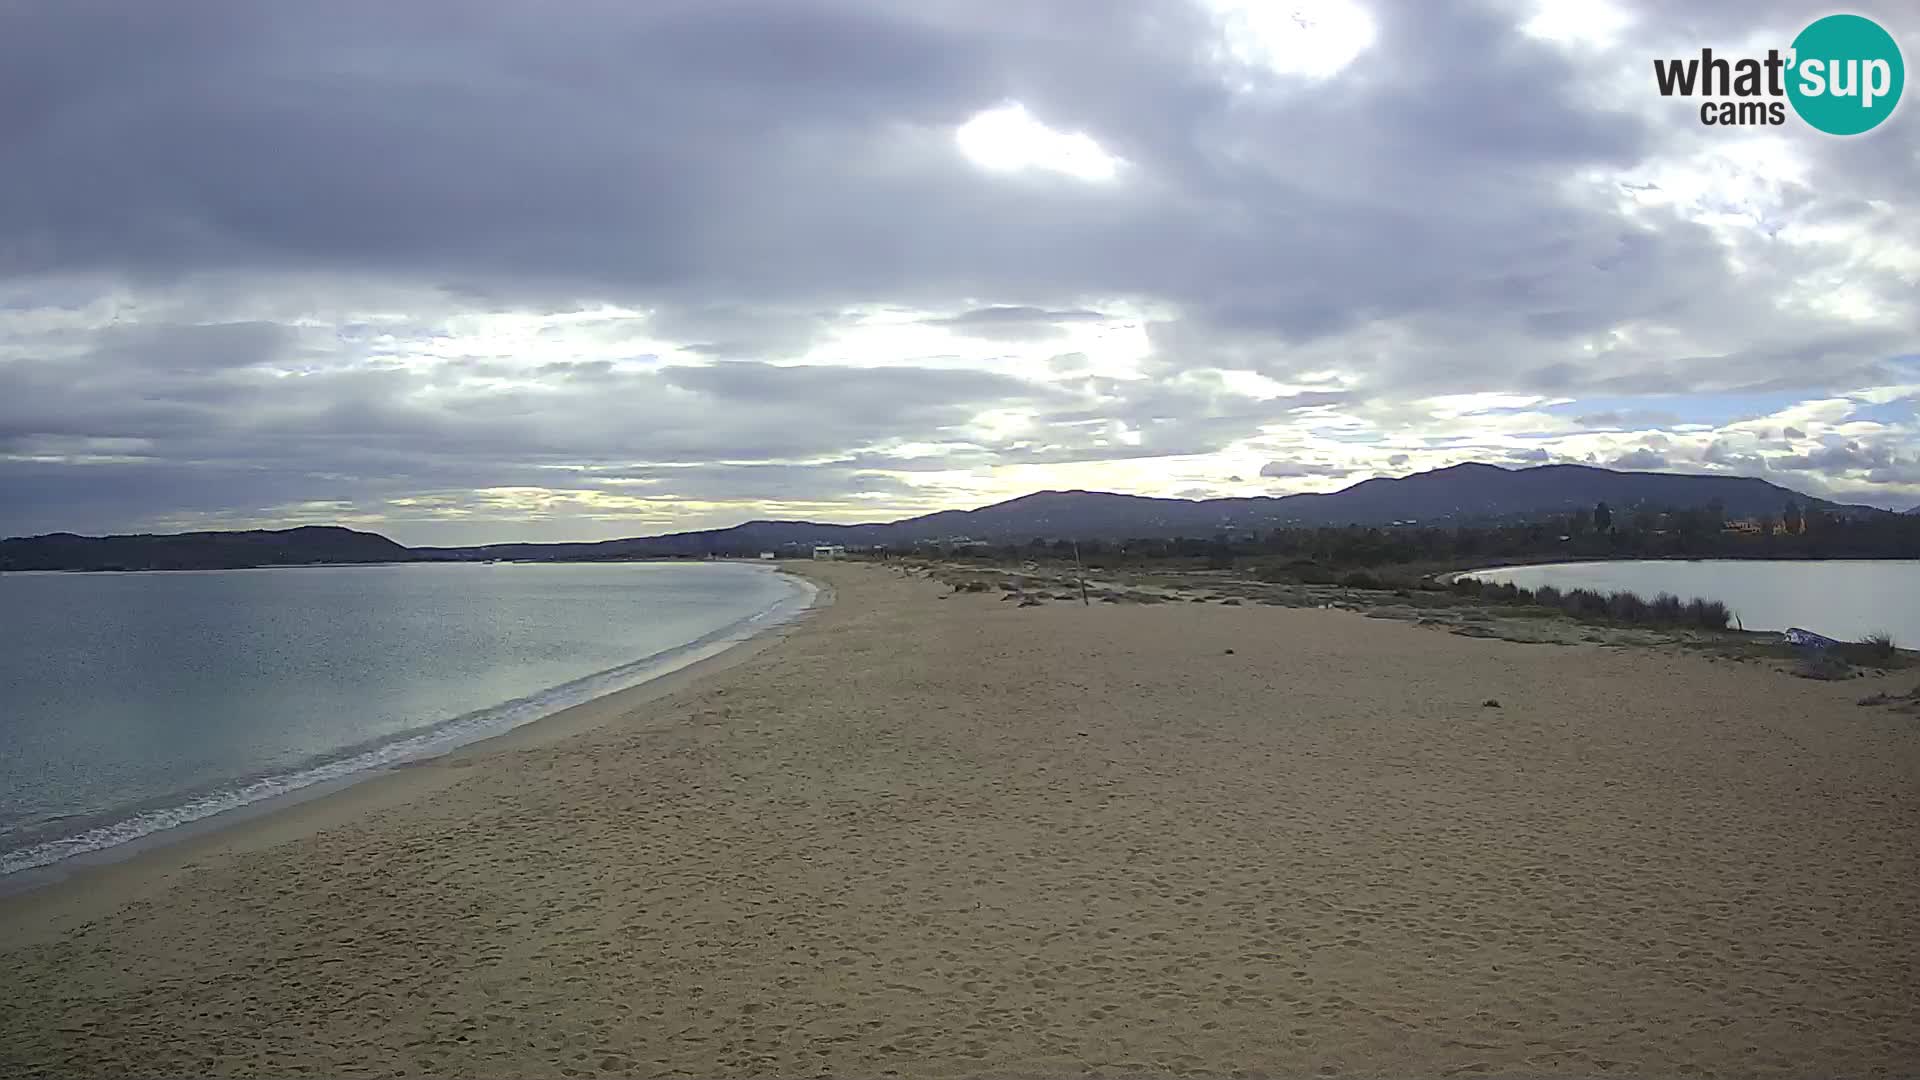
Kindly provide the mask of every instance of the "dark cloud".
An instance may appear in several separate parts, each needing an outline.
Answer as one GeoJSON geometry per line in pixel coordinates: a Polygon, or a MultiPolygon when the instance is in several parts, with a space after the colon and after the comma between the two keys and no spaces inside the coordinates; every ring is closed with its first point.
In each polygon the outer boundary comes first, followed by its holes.
{"type": "Polygon", "coordinates": [[[1783,470],[1834,473],[1859,470],[1892,469],[1896,467],[1896,457],[1892,448],[1886,445],[1864,446],[1859,441],[1847,440],[1833,442],[1804,454],[1786,455],[1771,459],[1772,466],[1783,470]]]}
{"type": "Polygon", "coordinates": [[[924,320],[927,324],[970,328],[1007,325],[1054,324],[1072,322],[1098,321],[1111,317],[1100,312],[1083,309],[1053,311],[1029,306],[996,306],[971,310],[955,315],[924,320]]]}
{"type": "Polygon", "coordinates": [[[1641,448],[1615,458],[1608,463],[1610,467],[1628,470],[1662,470],[1669,467],[1669,459],[1663,454],[1651,449],[1641,448]]]}
{"type": "Polygon", "coordinates": [[[1261,467],[1260,476],[1268,478],[1342,477],[1351,475],[1360,470],[1353,468],[1336,465],[1306,462],[1282,461],[1270,461],[1261,467]]]}
{"type": "MultiPolygon", "coordinates": [[[[1567,48],[1523,33],[1515,5],[1375,1],[1373,45],[1325,81],[1221,63],[1221,29],[1204,3],[986,4],[954,0],[586,4],[562,17],[502,0],[282,5],[31,0],[8,8],[0,65],[0,530],[293,516],[293,504],[346,505],[454,530],[458,510],[499,539],[505,521],[565,522],[476,492],[518,487],[572,491],[566,511],[598,528],[673,519],[669,503],[775,505],[783,492],[819,515],[966,497],[955,471],[1245,452],[1282,432],[1333,478],[1358,470],[1364,440],[1509,453],[1490,418],[1435,421],[1426,397],[1496,392],[1576,400],[1564,412],[1586,432],[1677,430],[1739,394],[1825,399],[1915,381],[1899,357],[1920,353],[1920,306],[1904,268],[1920,245],[1920,132],[1905,111],[1869,139],[1761,139],[1781,156],[1728,164],[1735,144],[1637,86],[1649,56],[1799,28],[1807,13],[1792,3],[1637,4],[1620,42],[1567,48]],[[972,167],[951,136],[972,114],[1008,101],[1060,131],[1084,133],[1122,163],[1112,183],[972,167]],[[1004,356],[945,355],[940,338],[989,343],[1004,356]],[[1115,326],[1143,339],[1114,352],[1085,338],[1115,326]],[[1284,384],[1284,393],[1234,380],[1252,372],[1284,384]]],[[[1545,440],[1517,455],[1786,471],[1906,490],[1912,425],[1879,419],[1798,457],[1730,437],[1560,448],[1545,440]]],[[[1878,12],[1900,38],[1920,29],[1906,9],[1878,12]]],[[[1834,434],[1795,413],[1788,439],[1834,434]]]]}
{"type": "Polygon", "coordinates": [[[1614,429],[1670,426],[1682,422],[1677,414],[1661,410],[1611,410],[1578,416],[1575,422],[1583,427],[1595,429],[1614,429]]]}
{"type": "MultiPolygon", "coordinates": [[[[599,361],[553,363],[522,369],[510,388],[445,379],[440,369],[350,368],[287,374],[260,366],[286,350],[278,340],[257,361],[182,368],[145,362],[140,351],[90,351],[74,380],[75,363],[47,359],[0,364],[0,456],[0,528],[10,534],[67,528],[124,529],[124,522],[195,512],[268,512],[277,504],[326,500],[363,503],[423,492],[503,487],[599,488],[606,467],[724,462],[834,461],[849,449],[897,440],[956,438],[950,431],[990,405],[1059,400],[1061,391],[986,372],[911,368],[782,367],[744,361],[632,371],[599,361]]],[[[810,486],[796,480],[802,466],[782,466],[780,484],[766,495],[817,489],[821,498],[901,491],[864,469],[825,465],[810,486]]],[[[649,474],[664,495],[698,501],[742,494],[715,478],[740,472],[669,469],[649,474]]],[[[489,379],[501,373],[494,365],[473,364],[463,370],[489,379]]]]}
{"type": "Polygon", "coordinates": [[[1102,313],[1085,309],[1051,310],[1028,306],[994,306],[969,310],[955,315],[930,318],[922,321],[927,325],[954,329],[970,336],[998,340],[1026,342],[1064,336],[1064,324],[1102,321],[1110,317],[1102,313]]]}
{"type": "Polygon", "coordinates": [[[286,361],[299,337],[294,328],[270,322],[252,321],[201,325],[131,325],[107,327],[98,335],[94,352],[87,365],[126,366],[156,371],[185,372],[225,369],[286,361]]]}

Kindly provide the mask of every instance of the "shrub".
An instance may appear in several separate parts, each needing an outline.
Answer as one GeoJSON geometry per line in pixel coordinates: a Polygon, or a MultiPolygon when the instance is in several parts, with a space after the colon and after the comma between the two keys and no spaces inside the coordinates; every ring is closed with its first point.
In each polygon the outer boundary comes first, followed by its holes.
{"type": "Polygon", "coordinates": [[[1802,656],[1797,663],[1793,673],[1798,677],[1827,681],[1835,681],[1850,678],[1854,672],[1845,659],[1833,654],[1828,650],[1815,650],[1802,656]]]}
{"type": "Polygon", "coordinates": [[[1699,627],[1706,629],[1725,629],[1732,617],[1730,610],[1721,602],[1698,599],[1684,602],[1670,593],[1660,593],[1650,602],[1630,591],[1622,590],[1605,593],[1583,588],[1561,589],[1546,584],[1532,591],[1506,582],[1493,583],[1461,578],[1451,583],[1452,592],[1465,596],[1476,596],[1485,601],[1505,604],[1534,605],[1558,610],[1581,620],[1610,620],[1625,623],[1699,627]]]}
{"type": "Polygon", "coordinates": [[[1625,622],[1648,622],[1649,604],[1637,594],[1625,590],[1610,593],[1607,598],[1608,617],[1625,622]]]}
{"type": "Polygon", "coordinates": [[[1867,635],[1856,642],[1842,643],[1835,646],[1831,650],[1853,664],[1883,667],[1898,666],[1900,659],[1899,651],[1891,635],[1885,632],[1876,632],[1867,635]]]}
{"type": "Polygon", "coordinates": [[[1674,594],[1663,592],[1657,595],[1650,605],[1650,617],[1654,622],[1666,624],[1678,624],[1684,615],[1684,606],[1681,600],[1674,594]]]}
{"type": "Polygon", "coordinates": [[[1342,580],[1342,584],[1349,588],[1368,589],[1378,589],[1382,587],[1380,581],[1371,574],[1363,570],[1358,570],[1348,573],[1342,580]]]}
{"type": "Polygon", "coordinates": [[[1687,622],[1692,626],[1704,629],[1725,629],[1732,614],[1724,603],[1696,598],[1687,603],[1687,622]]]}
{"type": "Polygon", "coordinates": [[[1583,618],[1605,618],[1608,613],[1608,597],[1596,591],[1582,588],[1578,588],[1567,591],[1563,598],[1563,607],[1571,613],[1583,618]]]}
{"type": "Polygon", "coordinates": [[[1314,585],[1330,585],[1337,581],[1332,571],[1311,560],[1297,559],[1287,563],[1262,565],[1255,570],[1255,577],[1261,581],[1271,583],[1288,583],[1295,582],[1314,585]]]}

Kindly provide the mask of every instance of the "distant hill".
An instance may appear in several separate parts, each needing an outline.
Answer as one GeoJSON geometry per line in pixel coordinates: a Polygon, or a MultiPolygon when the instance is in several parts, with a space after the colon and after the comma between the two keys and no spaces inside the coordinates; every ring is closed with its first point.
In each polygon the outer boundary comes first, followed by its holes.
{"type": "Polygon", "coordinates": [[[162,570],[239,568],[271,565],[400,561],[413,558],[408,549],[381,535],[334,526],[310,526],[292,529],[87,537],[64,533],[0,540],[0,570],[162,570]]]}
{"type": "Polygon", "coordinates": [[[1779,515],[1791,500],[1808,510],[1859,516],[1882,515],[1887,511],[1833,503],[1750,477],[1617,471],[1581,465],[1549,465],[1521,469],[1467,463],[1399,478],[1370,479],[1333,493],[1202,500],[1171,499],[1086,491],[1042,491],[972,510],[943,511],[893,522],[844,525],[801,521],[754,521],[726,528],[586,543],[510,543],[457,548],[405,548],[382,536],[335,527],[92,538],[63,534],[0,541],[0,569],[193,569],[305,563],[501,559],[574,560],[749,554],[830,544],[907,547],[918,542],[966,538],[1000,544],[1042,539],[1108,539],[1194,537],[1274,528],[1412,523],[1436,526],[1523,520],[1587,509],[1604,500],[1621,516],[1642,508],[1658,510],[1702,508],[1718,501],[1732,518],[1779,515]]]}
{"type": "Polygon", "coordinates": [[[1604,500],[1616,511],[1640,508],[1677,509],[1704,507],[1718,500],[1732,519],[1779,514],[1790,499],[1805,508],[1837,512],[1880,513],[1872,508],[1848,506],[1802,494],[1755,477],[1618,471],[1584,465],[1556,464],[1513,470],[1485,464],[1469,463],[1398,478],[1370,479],[1334,493],[1293,495],[1279,500],[1306,524],[1378,524],[1386,521],[1413,519],[1426,523],[1520,517],[1592,507],[1604,500]]]}
{"type": "Polygon", "coordinates": [[[1749,477],[1616,471],[1581,465],[1549,465],[1515,470],[1482,464],[1464,464],[1398,478],[1371,479],[1330,494],[1189,500],[1082,491],[1043,491],[973,510],[944,511],[894,522],[845,525],[796,521],[754,521],[728,528],[581,544],[511,544],[462,549],[421,549],[422,556],[437,558],[617,558],[662,555],[740,554],[818,544],[907,546],[917,542],[963,537],[995,543],[1021,543],[1037,537],[1092,539],[1203,537],[1222,532],[1283,527],[1411,522],[1440,526],[1547,516],[1607,502],[1616,512],[1700,508],[1719,501],[1730,517],[1778,516],[1790,500],[1809,510],[1865,515],[1885,513],[1872,508],[1837,504],[1749,477]]]}

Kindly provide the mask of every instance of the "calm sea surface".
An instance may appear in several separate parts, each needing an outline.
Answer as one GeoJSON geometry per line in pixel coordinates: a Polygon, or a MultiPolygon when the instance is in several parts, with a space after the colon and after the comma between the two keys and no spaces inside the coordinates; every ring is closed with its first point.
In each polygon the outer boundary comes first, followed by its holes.
{"type": "Polygon", "coordinates": [[[443,564],[110,574],[0,574],[0,874],[41,866],[374,768],[440,753],[693,661],[806,606],[812,587],[762,568],[729,563],[585,565],[443,564]]]}
{"type": "Polygon", "coordinates": [[[1903,647],[1920,647],[1920,560],[1777,561],[1742,560],[1658,561],[1583,562],[1474,571],[1473,576],[1529,588],[1545,585],[1631,591],[1649,599],[1661,592],[1719,600],[1734,610],[1747,630],[1780,630],[1797,626],[1843,640],[1855,640],[1872,632],[1889,631],[1903,647]]]}

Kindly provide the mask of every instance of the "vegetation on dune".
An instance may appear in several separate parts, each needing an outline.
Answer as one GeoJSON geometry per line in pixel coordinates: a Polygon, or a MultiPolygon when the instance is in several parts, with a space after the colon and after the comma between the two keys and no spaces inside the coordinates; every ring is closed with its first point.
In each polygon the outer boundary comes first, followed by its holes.
{"type": "Polygon", "coordinates": [[[1841,642],[1824,650],[1849,665],[1866,668],[1896,668],[1909,666],[1912,658],[1902,654],[1891,634],[1883,631],[1868,634],[1856,642],[1841,642]]]}
{"type": "Polygon", "coordinates": [[[1506,583],[1485,582],[1473,577],[1455,578],[1449,587],[1455,594],[1506,605],[1527,605],[1554,608],[1580,619],[1672,627],[1725,630],[1731,620],[1731,612],[1722,602],[1695,598],[1685,600],[1668,593],[1660,593],[1651,601],[1626,590],[1605,593],[1583,588],[1561,590],[1549,585],[1533,590],[1506,583]]]}
{"type": "MultiPolygon", "coordinates": [[[[1036,537],[1024,544],[955,544],[940,552],[947,558],[983,563],[1064,561],[1079,557],[1091,571],[1204,572],[1250,577],[1266,584],[1391,592],[1421,607],[1470,602],[1511,606],[1514,615],[1561,613],[1583,620],[1652,627],[1724,630],[1733,622],[1732,611],[1718,601],[1661,594],[1648,599],[1633,593],[1543,587],[1531,590],[1466,578],[1438,585],[1439,572],[1505,564],[1589,559],[1678,557],[1784,558],[1913,557],[1920,554],[1920,516],[1845,516],[1802,506],[1790,499],[1777,514],[1732,522],[1719,504],[1687,509],[1621,508],[1602,502],[1592,508],[1524,523],[1429,527],[1409,523],[1386,527],[1293,527],[1217,534],[1212,537],[1138,538],[1119,542],[1036,537]]],[[[1846,648],[1848,661],[1862,664],[1898,656],[1889,637],[1879,635],[1846,648]]]]}
{"type": "Polygon", "coordinates": [[[1874,659],[1891,659],[1898,655],[1897,646],[1891,634],[1883,631],[1868,634],[1856,644],[1864,656],[1874,659]]]}
{"type": "Polygon", "coordinates": [[[1854,673],[1853,667],[1846,659],[1830,650],[1814,650],[1801,655],[1795,662],[1793,674],[1803,678],[1825,681],[1836,681],[1851,678],[1854,673]]]}
{"type": "MultiPolygon", "coordinates": [[[[1920,515],[1849,516],[1805,511],[1791,504],[1778,515],[1734,522],[1719,506],[1689,509],[1610,508],[1604,502],[1595,508],[1518,523],[1441,527],[1412,524],[1384,527],[1355,525],[1223,531],[1209,537],[1138,538],[1119,541],[1079,538],[1078,551],[1090,564],[1116,566],[1184,560],[1213,571],[1251,567],[1266,580],[1291,580],[1309,584],[1338,584],[1343,574],[1353,569],[1415,568],[1420,572],[1526,562],[1622,558],[1835,558],[1920,556],[1920,515]]],[[[1071,558],[1076,544],[1073,538],[1036,537],[1022,543],[960,545],[942,553],[985,560],[1071,558]]]]}

